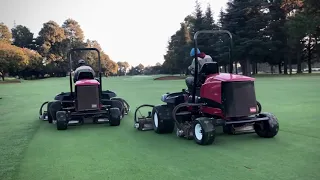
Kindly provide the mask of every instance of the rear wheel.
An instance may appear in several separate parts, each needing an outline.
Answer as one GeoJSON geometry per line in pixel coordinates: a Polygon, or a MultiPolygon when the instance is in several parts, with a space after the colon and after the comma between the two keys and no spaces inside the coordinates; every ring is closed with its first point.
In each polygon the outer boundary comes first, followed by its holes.
{"type": "Polygon", "coordinates": [[[277,135],[277,134],[279,130],[279,125],[278,120],[273,114],[269,113],[261,113],[260,116],[267,117],[270,119],[268,120],[257,122],[254,125],[254,129],[258,136],[265,138],[272,138],[277,135]]]}
{"type": "Polygon", "coordinates": [[[164,110],[161,108],[167,108],[164,106],[155,106],[152,111],[152,118],[153,128],[156,133],[161,134],[168,133],[172,133],[174,130],[174,123],[172,119],[163,119],[161,116],[161,110],[164,110]]]}
{"type": "Polygon", "coordinates": [[[121,102],[123,106],[123,115],[127,115],[130,111],[130,107],[128,103],[126,103],[128,102],[121,98],[113,98],[110,100],[117,100],[121,102]]]}
{"type": "Polygon", "coordinates": [[[223,132],[226,134],[233,135],[235,131],[232,124],[227,124],[223,126],[223,132]]]}
{"type": "Polygon", "coordinates": [[[205,131],[202,125],[199,121],[196,120],[193,126],[193,136],[196,143],[200,145],[209,145],[213,143],[215,139],[215,131],[214,127],[211,131],[205,131]]]}

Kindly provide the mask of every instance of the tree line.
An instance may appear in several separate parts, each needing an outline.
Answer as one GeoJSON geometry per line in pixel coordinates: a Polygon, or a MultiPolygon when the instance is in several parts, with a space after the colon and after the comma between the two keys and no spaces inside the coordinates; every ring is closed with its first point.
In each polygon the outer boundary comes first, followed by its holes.
{"type": "MultiPolygon", "coordinates": [[[[172,35],[167,47],[167,51],[164,57],[165,60],[162,66],[163,73],[179,74],[183,74],[187,73],[187,68],[193,59],[189,55],[190,50],[193,46],[193,38],[196,31],[203,30],[222,29],[230,31],[233,36],[233,51],[230,50],[230,42],[228,36],[224,35],[200,35],[198,42],[200,50],[208,54],[226,70],[228,69],[230,54],[234,63],[242,65],[239,71],[246,75],[257,74],[258,64],[268,64],[274,73],[276,66],[279,73],[287,74],[292,72],[293,66],[295,66],[298,73],[302,73],[303,69],[302,64],[306,62],[309,73],[313,72],[311,68],[313,63],[319,62],[320,48],[319,49],[320,27],[320,0],[231,0],[227,4],[226,11],[220,10],[219,18],[216,23],[211,10],[210,3],[204,12],[201,8],[200,3],[196,1],[195,11],[184,19],[176,33],[172,35]]],[[[239,72],[236,66],[234,72],[239,72]]]]}
{"type": "MultiPolygon", "coordinates": [[[[134,67],[130,66],[128,62],[115,62],[103,51],[99,43],[95,40],[84,40],[84,33],[78,22],[72,19],[67,19],[61,26],[52,20],[44,23],[37,37],[25,26],[21,25],[16,26],[10,31],[6,25],[0,22],[0,74],[4,80],[5,74],[27,78],[41,78],[46,76],[57,77],[66,76],[69,71],[68,67],[67,52],[71,48],[94,47],[101,51],[102,69],[106,76],[120,75],[159,74],[188,74],[187,68],[193,59],[189,55],[190,50],[193,46],[195,32],[202,30],[223,29],[230,31],[233,36],[233,48],[231,48],[229,38],[225,35],[205,35],[199,36],[198,43],[199,49],[209,55],[222,66],[226,73],[229,65],[229,60],[231,56],[234,63],[233,68],[236,73],[241,72],[246,75],[256,74],[260,66],[267,63],[271,73],[276,72],[285,74],[292,73],[294,68],[298,73],[302,73],[305,63],[309,73],[312,72],[312,64],[319,62],[320,14],[320,5],[319,0],[229,0],[225,11],[220,10],[218,22],[214,20],[210,4],[203,10],[200,3],[196,0],[194,12],[186,17],[180,24],[180,28],[171,36],[167,46],[167,51],[164,56],[164,63],[145,67],[141,64],[134,67]]],[[[97,54],[93,52],[77,52],[72,54],[75,60],[82,58],[86,60],[93,68],[97,70],[97,54]]]]}
{"type": "MultiPolygon", "coordinates": [[[[46,76],[55,77],[65,77],[69,71],[69,64],[67,54],[69,49],[74,48],[78,48],[93,47],[99,49],[101,53],[102,68],[104,75],[114,75],[121,74],[128,69],[129,65],[127,62],[114,62],[102,49],[97,40],[84,40],[84,33],[78,22],[72,19],[66,19],[61,26],[53,21],[49,21],[43,24],[38,36],[36,38],[27,26],[17,25],[11,30],[4,24],[0,22],[0,74],[3,80],[4,80],[5,75],[16,76],[27,79],[28,78],[42,78],[46,76]]],[[[76,52],[72,54],[73,58],[73,67],[75,67],[77,62],[80,58],[84,59],[91,66],[96,70],[98,69],[97,58],[97,52],[76,52]]]]}

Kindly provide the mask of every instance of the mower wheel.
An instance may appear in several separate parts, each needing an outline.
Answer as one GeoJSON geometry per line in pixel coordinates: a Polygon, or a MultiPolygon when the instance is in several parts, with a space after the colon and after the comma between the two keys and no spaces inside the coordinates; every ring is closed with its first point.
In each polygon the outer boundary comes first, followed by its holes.
{"type": "Polygon", "coordinates": [[[258,136],[265,138],[272,138],[277,135],[277,134],[279,130],[279,125],[278,120],[273,114],[269,113],[260,113],[260,116],[268,117],[270,119],[268,120],[257,122],[254,125],[254,129],[258,136]]]}
{"type": "Polygon", "coordinates": [[[121,113],[119,108],[110,108],[110,126],[119,126],[121,121],[121,113]]]}
{"type": "Polygon", "coordinates": [[[118,98],[114,97],[116,98],[111,98],[111,100],[116,100],[120,101],[123,105],[123,115],[127,115],[130,111],[130,107],[128,103],[127,104],[127,100],[126,102],[125,100],[121,98],[118,98]]]}
{"type": "Polygon", "coordinates": [[[214,123],[205,123],[200,120],[196,119],[193,125],[193,134],[194,140],[197,144],[202,145],[209,145],[213,143],[215,139],[215,132],[216,134],[215,128],[213,124],[214,123]]]}
{"type": "Polygon", "coordinates": [[[232,135],[236,132],[235,131],[232,125],[233,124],[227,124],[223,126],[223,133],[227,134],[232,135]]]}
{"type": "Polygon", "coordinates": [[[51,113],[50,114],[50,109],[49,109],[51,104],[54,102],[48,102],[47,106],[47,110],[48,122],[51,123],[53,122],[53,117],[51,113]]]}
{"type": "Polygon", "coordinates": [[[56,113],[57,123],[56,121],[57,130],[66,130],[68,126],[67,113],[66,111],[57,111],[56,113]]]}
{"type": "Polygon", "coordinates": [[[53,123],[53,121],[57,120],[57,117],[56,116],[58,111],[60,111],[62,109],[61,104],[61,102],[56,100],[54,101],[49,102],[47,106],[48,120],[49,123],[53,123]],[[52,119],[50,121],[49,116],[50,115],[52,119]]]}
{"type": "Polygon", "coordinates": [[[159,134],[172,133],[174,130],[175,125],[170,115],[169,116],[165,118],[166,114],[168,114],[168,111],[170,111],[170,109],[168,109],[166,105],[158,105],[160,106],[155,106],[152,111],[152,122],[154,131],[159,134]]]}

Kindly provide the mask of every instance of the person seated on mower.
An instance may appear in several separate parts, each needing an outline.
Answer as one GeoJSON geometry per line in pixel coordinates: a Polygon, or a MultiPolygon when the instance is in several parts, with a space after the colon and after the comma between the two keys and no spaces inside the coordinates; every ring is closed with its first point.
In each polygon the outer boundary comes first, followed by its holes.
{"type": "MultiPolygon", "coordinates": [[[[203,52],[202,52],[198,49],[197,48],[198,64],[198,76],[203,65],[204,64],[209,62],[213,62],[213,58],[212,60],[211,56],[207,55],[203,52]]],[[[195,71],[195,58],[194,58],[191,64],[188,68],[191,71],[192,77],[187,77],[185,81],[186,81],[186,85],[187,85],[189,93],[190,92],[192,92],[194,81],[194,76],[193,78],[195,71]]],[[[193,57],[195,56],[195,50],[193,47],[190,52],[190,56],[193,57]]]]}
{"type": "Polygon", "coordinates": [[[94,78],[95,77],[95,73],[93,69],[90,66],[86,65],[85,61],[82,59],[81,58],[78,62],[79,67],[72,73],[74,76],[74,82],[78,81],[79,76],[80,72],[88,72],[92,73],[92,77],[94,78]]]}

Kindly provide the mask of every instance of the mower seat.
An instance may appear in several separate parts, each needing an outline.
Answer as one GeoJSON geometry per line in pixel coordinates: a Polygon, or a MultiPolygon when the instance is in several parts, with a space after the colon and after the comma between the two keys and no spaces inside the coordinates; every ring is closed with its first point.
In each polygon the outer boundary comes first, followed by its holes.
{"type": "Polygon", "coordinates": [[[218,64],[217,62],[208,62],[204,64],[203,65],[200,70],[200,74],[208,75],[212,74],[216,74],[219,73],[219,69],[218,64]]]}
{"type": "Polygon", "coordinates": [[[204,64],[203,65],[200,70],[199,74],[200,74],[199,78],[199,82],[201,82],[198,84],[203,84],[205,80],[208,75],[215,74],[219,73],[219,67],[217,62],[208,62],[204,64]]]}
{"type": "Polygon", "coordinates": [[[74,78],[74,82],[79,81],[77,80],[90,79],[95,79],[94,76],[93,72],[88,69],[89,70],[85,69],[82,69],[78,71],[78,74],[75,74],[74,78]]]}

